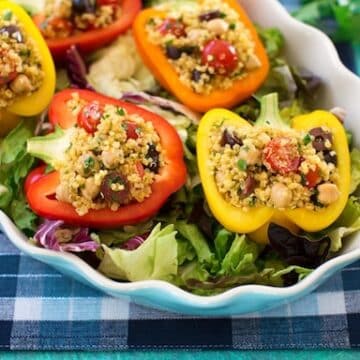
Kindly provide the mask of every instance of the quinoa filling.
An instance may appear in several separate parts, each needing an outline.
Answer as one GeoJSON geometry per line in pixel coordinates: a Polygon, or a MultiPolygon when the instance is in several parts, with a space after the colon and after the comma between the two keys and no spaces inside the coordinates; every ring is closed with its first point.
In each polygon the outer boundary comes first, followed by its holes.
{"type": "Polygon", "coordinates": [[[41,29],[44,37],[51,39],[56,38],[64,38],[91,30],[104,28],[110,25],[120,18],[122,11],[120,1],[83,0],[46,0],[45,7],[45,19],[41,25],[41,29]]]}
{"type": "Polygon", "coordinates": [[[44,74],[42,70],[40,56],[32,40],[26,33],[14,14],[10,10],[5,10],[0,15],[0,109],[9,106],[20,97],[29,96],[40,88],[43,82],[44,74]]]}
{"type": "Polygon", "coordinates": [[[167,14],[167,18],[155,17],[148,22],[146,29],[148,37],[153,44],[159,45],[178,75],[181,82],[199,94],[208,94],[217,89],[229,89],[234,82],[246,76],[250,72],[260,67],[261,63],[255,52],[255,44],[248,29],[241,21],[238,13],[227,4],[219,0],[202,0],[181,12],[171,9],[171,4],[166,4],[159,8],[167,14]]]}
{"type": "Polygon", "coordinates": [[[340,194],[338,187],[339,177],[337,167],[337,156],[333,146],[333,140],[331,132],[324,127],[315,128],[306,133],[296,131],[292,129],[286,130],[264,127],[240,128],[236,129],[224,126],[214,127],[211,132],[210,141],[211,145],[209,163],[218,190],[227,202],[246,211],[250,208],[263,206],[282,209],[305,208],[309,210],[316,210],[328,206],[337,200],[340,194]]]}
{"type": "MultiPolygon", "coordinates": [[[[111,105],[105,105],[102,111],[101,118],[93,134],[80,127],[74,127],[70,146],[64,160],[55,164],[55,168],[60,174],[60,183],[56,191],[56,199],[72,204],[79,215],[84,215],[91,209],[99,209],[107,207],[114,211],[125,205],[134,202],[142,202],[152,194],[152,185],[164,164],[162,149],[160,142],[160,138],[151,122],[145,120],[138,115],[128,113],[122,108],[111,105]]],[[[78,115],[86,104],[75,94],[67,104],[74,114],[78,115]]]]}

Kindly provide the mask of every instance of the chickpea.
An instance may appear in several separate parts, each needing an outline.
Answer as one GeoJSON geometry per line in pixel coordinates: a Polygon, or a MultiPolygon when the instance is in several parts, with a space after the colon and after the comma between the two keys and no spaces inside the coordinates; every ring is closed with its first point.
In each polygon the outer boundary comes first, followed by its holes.
{"type": "Polygon", "coordinates": [[[252,54],[251,54],[248,59],[245,65],[246,70],[250,70],[248,71],[254,70],[260,67],[261,65],[261,63],[259,59],[256,55],[252,54]]]}
{"type": "Polygon", "coordinates": [[[56,14],[56,17],[61,18],[69,18],[71,17],[72,7],[72,1],[70,0],[56,0],[53,2],[53,6],[48,8],[48,15],[52,15],[56,14]]]}
{"type": "Polygon", "coordinates": [[[84,188],[82,190],[82,194],[86,199],[91,200],[92,200],[97,197],[100,191],[100,186],[98,186],[96,185],[94,177],[91,177],[86,179],[84,188]]]}
{"type": "Polygon", "coordinates": [[[202,29],[192,29],[187,32],[187,38],[194,41],[206,35],[206,30],[202,29]]]}
{"type": "Polygon", "coordinates": [[[239,153],[239,158],[246,161],[247,165],[255,165],[259,160],[261,155],[259,150],[255,148],[251,148],[247,150],[246,150],[242,148],[239,153]]]}
{"type": "Polygon", "coordinates": [[[337,201],[340,195],[338,188],[335,184],[329,183],[325,183],[318,186],[317,189],[319,193],[318,194],[318,200],[321,204],[328,205],[332,204],[333,202],[337,201]]]}
{"type": "Polygon", "coordinates": [[[229,26],[229,25],[225,20],[217,18],[218,19],[214,19],[207,22],[207,29],[217,35],[221,35],[225,33],[228,30],[229,26]]]}
{"type": "Polygon", "coordinates": [[[10,83],[10,87],[13,92],[17,94],[21,94],[30,92],[32,90],[32,86],[30,80],[26,75],[22,74],[20,74],[10,83]]]}
{"type": "Polygon", "coordinates": [[[56,189],[55,193],[56,197],[57,200],[63,202],[71,202],[70,197],[69,191],[68,187],[67,187],[63,184],[59,184],[57,188],[56,189]]]}
{"type": "Polygon", "coordinates": [[[99,171],[100,169],[100,165],[98,161],[93,153],[89,152],[90,153],[83,154],[78,160],[76,168],[77,172],[81,175],[85,177],[89,176],[99,171]]]}
{"type": "Polygon", "coordinates": [[[108,151],[103,151],[101,155],[101,159],[103,163],[106,168],[111,169],[115,168],[118,164],[119,162],[119,158],[116,154],[116,153],[108,151]]]}
{"type": "Polygon", "coordinates": [[[271,191],[271,199],[273,203],[275,208],[286,208],[290,203],[292,199],[292,194],[290,190],[289,190],[287,186],[281,183],[276,183],[272,186],[271,191]]]}

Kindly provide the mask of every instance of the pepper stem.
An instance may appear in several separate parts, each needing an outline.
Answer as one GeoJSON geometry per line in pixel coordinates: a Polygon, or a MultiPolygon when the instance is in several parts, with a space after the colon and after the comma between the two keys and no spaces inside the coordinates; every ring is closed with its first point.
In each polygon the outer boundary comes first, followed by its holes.
{"type": "Polygon", "coordinates": [[[256,121],[255,126],[269,127],[278,128],[289,128],[289,126],[281,117],[279,112],[278,99],[278,93],[272,93],[267,95],[266,95],[261,98],[260,103],[261,108],[260,115],[256,121]]]}

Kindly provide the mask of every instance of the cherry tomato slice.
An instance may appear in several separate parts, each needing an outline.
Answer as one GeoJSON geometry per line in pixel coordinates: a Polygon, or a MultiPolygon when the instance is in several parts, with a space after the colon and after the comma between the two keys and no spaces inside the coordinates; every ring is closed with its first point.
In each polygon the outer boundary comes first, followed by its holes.
{"type": "Polygon", "coordinates": [[[145,172],[143,164],[139,161],[137,162],[136,163],[136,170],[140,177],[142,178],[144,176],[145,172]]]}
{"type": "Polygon", "coordinates": [[[309,172],[305,175],[306,181],[306,186],[309,188],[314,188],[318,183],[320,179],[320,177],[319,172],[317,167],[315,170],[309,170],[309,172]]]}
{"type": "Polygon", "coordinates": [[[223,40],[216,39],[208,42],[205,46],[202,52],[202,58],[201,60],[203,65],[207,65],[213,67],[217,73],[223,75],[227,75],[234,71],[238,64],[238,56],[235,47],[228,42],[223,40]]]}
{"type": "Polygon", "coordinates": [[[263,151],[264,157],[264,164],[270,171],[277,172],[283,175],[292,172],[297,171],[300,164],[300,157],[297,145],[292,142],[290,138],[286,137],[278,137],[271,140],[266,146],[263,151]]]}
{"type": "Polygon", "coordinates": [[[127,138],[130,139],[135,139],[135,140],[139,137],[138,134],[138,128],[136,124],[132,122],[127,122],[126,125],[126,130],[127,138]]]}
{"type": "Polygon", "coordinates": [[[0,86],[6,85],[7,84],[16,78],[17,74],[17,72],[16,71],[12,71],[9,75],[5,77],[4,75],[4,77],[0,76],[0,86]]]}
{"type": "Polygon", "coordinates": [[[100,121],[103,111],[102,107],[99,103],[95,102],[92,102],[85,105],[80,112],[78,116],[78,125],[86,130],[90,134],[95,132],[100,121]]]}
{"type": "Polygon", "coordinates": [[[73,31],[73,25],[71,22],[71,21],[61,18],[53,18],[48,21],[49,23],[53,28],[55,32],[59,34],[63,34],[62,38],[63,37],[64,38],[70,35],[73,31]]]}
{"type": "Polygon", "coordinates": [[[185,26],[183,23],[178,20],[170,18],[166,18],[163,22],[158,28],[158,30],[162,35],[171,34],[178,38],[186,35],[185,26]]]}

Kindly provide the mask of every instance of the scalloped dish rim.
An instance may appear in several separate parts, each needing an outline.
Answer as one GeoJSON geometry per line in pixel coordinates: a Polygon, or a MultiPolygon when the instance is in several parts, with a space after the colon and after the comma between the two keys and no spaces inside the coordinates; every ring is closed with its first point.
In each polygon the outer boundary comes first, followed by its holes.
{"type": "MultiPolygon", "coordinates": [[[[164,281],[156,280],[147,280],[135,282],[117,282],[106,277],[97,271],[80,258],[73,254],[57,252],[37,247],[29,243],[27,237],[21,233],[6,215],[0,210],[0,227],[15,246],[28,255],[53,266],[59,270],[79,279],[106,293],[116,296],[129,296],[139,303],[149,305],[155,308],[166,309],[186,314],[209,315],[232,315],[250,312],[275,306],[283,302],[296,299],[308,293],[324,281],[329,276],[349,264],[360,259],[360,247],[355,248],[346,253],[337,256],[327,261],[314,270],[310,275],[293,286],[281,288],[259,285],[243,285],[235,287],[220,294],[211,296],[203,296],[195,295],[164,281]],[[245,300],[253,303],[249,310],[249,303],[244,308],[237,302],[245,300]],[[166,294],[168,298],[162,298],[162,303],[158,304],[158,298],[166,294]]],[[[267,0],[280,16],[283,16],[288,26],[303,28],[315,38],[321,41],[324,47],[321,51],[327,62],[331,63],[338,76],[347,77],[355,86],[360,88],[360,78],[350,72],[341,62],[334,46],[330,39],[322,32],[298,21],[291,17],[279,2],[275,0],[267,0]]],[[[352,237],[353,241],[360,236],[359,233],[352,237]]],[[[243,3],[252,0],[239,0],[243,3]]]]}

